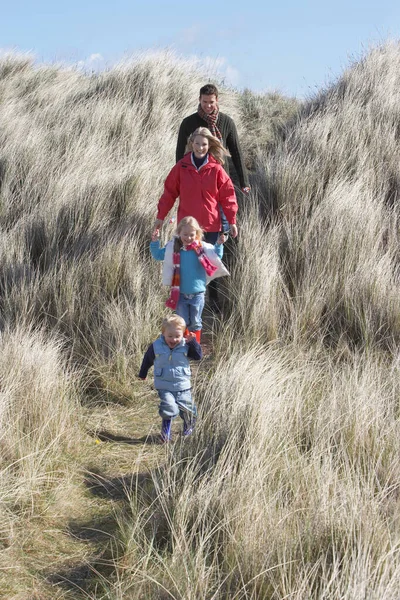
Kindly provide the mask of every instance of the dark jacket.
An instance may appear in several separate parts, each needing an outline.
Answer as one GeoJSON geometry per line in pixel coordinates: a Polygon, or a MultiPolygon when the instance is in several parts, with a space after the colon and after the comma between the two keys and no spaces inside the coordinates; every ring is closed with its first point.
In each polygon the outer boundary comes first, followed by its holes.
{"type": "MultiPolygon", "coordinates": [[[[241,188],[249,186],[246,171],[244,164],[236,127],[233,119],[227,115],[220,112],[216,124],[221,133],[223,146],[228,149],[231,155],[232,161],[236,170],[239,182],[241,188]]],[[[197,112],[183,119],[179,130],[178,139],[176,150],[176,162],[183,158],[187,143],[188,137],[199,127],[208,127],[207,122],[203,120],[197,112]]],[[[229,174],[229,163],[226,159],[224,167],[225,171],[229,174]]]]}

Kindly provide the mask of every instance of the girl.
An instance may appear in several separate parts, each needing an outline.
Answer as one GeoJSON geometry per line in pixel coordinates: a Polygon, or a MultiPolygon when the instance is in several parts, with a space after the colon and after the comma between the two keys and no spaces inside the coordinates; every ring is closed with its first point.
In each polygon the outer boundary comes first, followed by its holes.
{"type": "Polygon", "coordinates": [[[238,209],[234,187],[231,180],[223,168],[224,158],[228,153],[221,143],[207,128],[199,126],[189,138],[188,143],[189,152],[173,167],[166,179],[164,186],[164,191],[158,203],[157,217],[152,234],[157,234],[165,218],[179,196],[178,217],[178,223],[183,218],[190,215],[195,217],[205,233],[205,240],[215,245],[221,228],[220,204],[225,214],[233,237],[237,237],[236,214],[238,209]]]}
{"type": "Polygon", "coordinates": [[[201,241],[203,232],[197,220],[192,217],[184,217],[178,224],[175,237],[164,248],[160,248],[158,231],[153,233],[150,248],[151,254],[156,260],[163,261],[163,284],[171,287],[170,296],[166,302],[167,306],[173,309],[185,320],[188,331],[195,333],[196,339],[200,343],[202,324],[201,316],[204,306],[204,300],[206,285],[211,279],[230,274],[222,263],[224,235],[220,235],[214,245],[201,241]]]}

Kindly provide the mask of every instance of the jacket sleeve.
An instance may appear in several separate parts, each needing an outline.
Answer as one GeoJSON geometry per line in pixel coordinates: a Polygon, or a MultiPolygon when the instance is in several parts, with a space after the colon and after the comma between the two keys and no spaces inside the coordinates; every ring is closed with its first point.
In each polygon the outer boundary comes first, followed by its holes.
{"type": "Polygon", "coordinates": [[[217,256],[221,259],[222,259],[224,251],[224,245],[222,244],[217,244],[217,242],[214,246],[214,250],[217,256]]]}
{"type": "Polygon", "coordinates": [[[150,251],[153,258],[158,261],[163,261],[165,256],[165,246],[164,248],[160,248],[160,243],[158,240],[153,242],[150,242],[150,251]]]}
{"type": "Polygon", "coordinates": [[[152,343],[148,348],[143,358],[141,367],[139,373],[138,377],[141,379],[146,379],[148,372],[149,369],[153,366],[155,358],[154,348],[152,343]]]}
{"type": "Polygon", "coordinates": [[[229,224],[236,224],[236,215],[238,208],[234,187],[231,179],[221,167],[219,174],[218,181],[218,201],[222,207],[224,213],[227,219],[229,224]]]}
{"type": "Polygon", "coordinates": [[[173,206],[180,192],[180,161],[172,168],[165,181],[164,186],[164,191],[158,203],[157,219],[164,220],[167,215],[173,206]]]}
{"type": "Polygon", "coordinates": [[[187,355],[189,359],[198,360],[202,359],[202,350],[200,344],[194,339],[187,341],[188,350],[188,354],[187,355]]]}
{"type": "Polygon", "coordinates": [[[226,145],[231,155],[232,161],[236,170],[239,181],[240,187],[246,187],[249,185],[247,179],[247,172],[243,162],[243,158],[236,127],[234,121],[230,118],[228,132],[226,140],[226,145]]]}

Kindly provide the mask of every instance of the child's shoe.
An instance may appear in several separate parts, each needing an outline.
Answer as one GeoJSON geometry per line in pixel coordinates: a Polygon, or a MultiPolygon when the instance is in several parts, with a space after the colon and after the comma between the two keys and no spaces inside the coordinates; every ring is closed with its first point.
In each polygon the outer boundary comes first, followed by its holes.
{"type": "Polygon", "coordinates": [[[183,436],[188,436],[192,434],[195,426],[196,421],[196,417],[187,412],[183,413],[183,436]]]}
{"type": "Polygon", "coordinates": [[[172,420],[170,419],[163,419],[162,422],[161,432],[160,436],[163,443],[168,443],[171,439],[171,430],[172,420]]]}

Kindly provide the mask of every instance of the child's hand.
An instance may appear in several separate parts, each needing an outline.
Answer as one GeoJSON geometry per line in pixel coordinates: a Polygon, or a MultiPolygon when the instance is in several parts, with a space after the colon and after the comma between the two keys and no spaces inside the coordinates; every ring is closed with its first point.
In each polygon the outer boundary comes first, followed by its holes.
{"type": "Polygon", "coordinates": [[[158,241],[160,237],[160,233],[159,229],[157,229],[153,231],[151,238],[152,242],[154,242],[158,241]]]}
{"type": "Polygon", "coordinates": [[[196,340],[196,336],[194,332],[190,331],[188,331],[188,332],[185,336],[186,341],[196,340]]]}
{"type": "Polygon", "coordinates": [[[137,379],[141,381],[146,381],[146,378],[143,378],[138,376],[137,379]]]}
{"type": "Polygon", "coordinates": [[[223,234],[220,234],[217,240],[217,244],[220,245],[224,244],[227,240],[228,239],[228,235],[226,235],[222,233],[223,234]]]}

